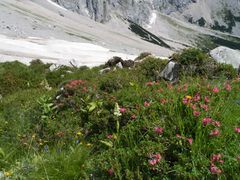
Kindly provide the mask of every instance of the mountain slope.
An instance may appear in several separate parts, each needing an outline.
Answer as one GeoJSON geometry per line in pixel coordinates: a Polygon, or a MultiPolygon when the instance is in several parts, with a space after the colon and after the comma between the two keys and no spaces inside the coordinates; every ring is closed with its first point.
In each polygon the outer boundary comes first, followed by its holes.
{"type": "MultiPolygon", "coordinates": [[[[213,1],[179,0],[174,1],[170,0],[140,0],[142,1],[136,0],[129,1],[123,0],[97,0],[82,1],[78,0],[52,0],[55,2],[69,10],[73,11],[99,22],[101,22],[114,28],[117,27],[120,32],[124,29],[123,25],[130,21],[144,28],[164,41],[169,45],[175,49],[182,48],[188,46],[206,46],[206,49],[212,49],[220,45],[225,45],[232,48],[240,49],[240,40],[238,36],[238,18],[237,18],[240,8],[237,0],[224,1],[224,0],[213,1]],[[236,18],[231,20],[233,22],[228,22],[229,16],[228,18],[223,14],[220,13],[224,11],[228,11],[236,18]],[[212,30],[210,29],[221,30],[228,33],[227,34],[212,30]],[[199,27],[200,24],[203,27],[199,27]],[[124,23],[122,22],[128,20],[124,23]]],[[[132,29],[130,24],[130,29],[132,29]]]]}
{"type": "Polygon", "coordinates": [[[27,62],[31,59],[38,58],[56,62],[67,63],[65,62],[73,59],[78,62],[85,62],[78,65],[97,65],[104,62],[109,58],[115,55],[119,55],[125,58],[133,58],[133,56],[129,56],[128,54],[136,55],[143,51],[149,51],[158,55],[167,56],[174,52],[170,49],[166,48],[141,40],[137,35],[128,30],[123,33],[102,24],[96,22],[60,7],[49,1],[10,0],[2,0],[0,3],[0,12],[1,22],[0,27],[1,31],[0,35],[1,43],[0,48],[1,60],[20,59],[26,59],[27,62]],[[88,43],[96,46],[92,46],[88,52],[84,52],[85,46],[89,47],[88,43]],[[70,46],[73,48],[66,48],[70,46]],[[35,50],[32,49],[33,46],[35,50]]]}
{"type": "Polygon", "coordinates": [[[149,25],[155,21],[151,21],[156,18],[156,12],[159,12],[177,18],[181,20],[217,30],[234,34],[235,35],[240,35],[240,1],[238,0],[174,0],[129,0],[90,0],[86,1],[78,0],[52,0],[55,2],[64,7],[68,9],[89,17],[94,20],[100,22],[108,22],[117,14],[132,21],[141,25],[149,25]]]}

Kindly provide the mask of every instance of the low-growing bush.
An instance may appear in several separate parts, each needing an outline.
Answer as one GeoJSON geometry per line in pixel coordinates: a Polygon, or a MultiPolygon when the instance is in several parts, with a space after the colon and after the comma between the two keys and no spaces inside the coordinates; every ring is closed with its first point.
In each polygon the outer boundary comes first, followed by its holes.
{"type": "Polygon", "coordinates": [[[233,66],[228,64],[218,63],[216,69],[215,67],[214,76],[219,77],[223,76],[224,77],[229,78],[227,79],[232,79],[236,77],[237,75],[237,70],[233,68],[233,66]]]}
{"type": "Polygon", "coordinates": [[[168,61],[167,60],[163,60],[158,58],[150,57],[148,57],[143,61],[136,65],[136,74],[140,74],[137,76],[144,76],[146,82],[147,81],[152,81],[156,80],[158,73],[162,71],[167,64],[168,61]]]}
{"type": "Polygon", "coordinates": [[[41,82],[45,79],[43,74],[35,74],[34,70],[23,64],[16,61],[14,62],[8,62],[0,64],[0,92],[3,96],[20,90],[33,88],[37,88],[41,86],[41,82]]]}

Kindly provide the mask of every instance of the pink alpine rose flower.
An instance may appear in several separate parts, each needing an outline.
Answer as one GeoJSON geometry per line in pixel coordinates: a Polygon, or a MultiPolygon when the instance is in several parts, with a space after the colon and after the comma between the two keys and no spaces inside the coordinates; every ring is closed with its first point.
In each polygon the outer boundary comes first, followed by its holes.
{"type": "Polygon", "coordinates": [[[205,96],[204,99],[205,103],[209,103],[210,101],[209,97],[207,96],[205,96]]]}
{"type": "Polygon", "coordinates": [[[197,117],[198,116],[200,116],[201,112],[197,111],[195,111],[194,110],[193,115],[197,117]]]}
{"type": "Polygon", "coordinates": [[[160,127],[155,127],[154,130],[155,133],[159,134],[163,134],[164,129],[160,127]]]}
{"type": "Polygon", "coordinates": [[[151,159],[147,161],[150,163],[149,164],[153,166],[160,162],[162,158],[160,154],[159,153],[157,154],[151,154],[149,158],[151,159]]]}
{"type": "Polygon", "coordinates": [[[211,164],[210,171],[212,174],[221,174],[222,172],[222,170],[213,164],[211,164]]]}
{"type": "Polygon", "coordinates": [[[200,101],[201,97],[199,93],[198,93],[193,97],[193,101],[197,102],[200,101]]]}
{"type": "Polygon", "coordinates": [[[132,120],[135,120],[137,117],[134,113],[131,117],[132,120]]]}
{"type": "Polygon", "coordinates": [[[179,134],[176,134],[177,139],[178,138],[182,138],[183,137],[179,134]]]}
{"type": "Polygon", "coordinates": [[[109,176],[113,176],[114,175],[114,171],[113,168],[111,168],[107,170],[109,176]]]}
{"type": "Polygon", "coordinates": [[[110,135],[107,135],[108,140],[109,139],[113,139],[113,135],[112,134],[108,134],[110,135]]]}
{"type": "Polygon", "coordinates": [[[126,108],[121,107],[120,110],[119,108],[120,113],[125,113],[126,112],[126,108]]]}
{"type": "Polygon", "coordinates": [[[193,139],[191,138],[187,138],[188,143],[191,145],[192,145],[193,141],[193,139]]]}
{"type": "Polygon", "coordinates": [[[154,84],[154,82],[148,82],[147,81],[146,86],[153,86],[154,84]]]}
{"type": "Polygon", "coordinates": [[[219,135],[220,133],[221,132],[217,129],[215,129],[211,131],[209,135],[210,137],[214,137],[219,135]]]}
{"type": "Polygon", "coordinates": [[[149,102],[145,101],[144,104],[145,107],[148,107],[152,104],[149,102]]]}
{"type": "Polygon", "coordinates": [[[209,109],[208,105],[204,104],[200,104],[200,107],[206,111],[210,110],[209,109]]]}
{"type": "Polygon", "coordinates": [[[148,161],[150,165],[152,165],[153,166],[157,164],[157,160],[156,159],[152,159],[148,161]]]}
{"type": "Polygon", "coordinates": [[[192,104],[191,107],[193,110],[196,110],[197,108],[196,104],[192,104]]]}
{"type": "Polygon", "coordinates": [[[215,86],[212,91],[215,93],[216,93],[220,92],[219,88],[215,86]]]}
{"type": "Polygon", "coordinates": [[[203,126],[205,126],[212,122],[212,119],[208,117],[207,117],[203,119],[202,122],[203,126]]]}
{"type": "Polygon", "coordinates": [[[221,154],[213,154],[211,158],[211,162],[214,163],[215,162],[219,162],[221,160],[222,156],[221,154]]]}
{"type": "Polygon", "coordinates": [[[213,121],[212,124],[216,127],[221,127],[221,122],[217,121],[213,121]]]}
{"type": "Polygon", "coordinates": [[[240,127],[236,127],[238,128],[235,128],[235,132],[238,133],[240,133],[240,127]]]}
{"type": "Polygon", "coordinates": [[[225,87],[225,88],[227,91],[231,91],[232,88],[230,84],[226,84],[225,87]]]}

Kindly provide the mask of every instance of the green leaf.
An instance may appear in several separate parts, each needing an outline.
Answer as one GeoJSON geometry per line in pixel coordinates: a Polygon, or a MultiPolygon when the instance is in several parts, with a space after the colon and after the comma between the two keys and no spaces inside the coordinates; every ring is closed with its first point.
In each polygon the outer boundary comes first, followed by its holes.
{"type": "Polygon", "coordinates": [[[0,148],[0,157],[4,157],[5,155],[5,154],[2,148],[0,148]]]}
{"type": "Polygon", "coordinates": [[[97,103],[96,102],[92,102],[90,103],[89,103],[88,107],[88,111],[91,112],[93,112],[97,107],[97,103]]]}
{"type": "Polygon", "coordinates": [[[117,120],[117,126],[116,124],[117,133],[119,133],[120,125],[119,120],[117,120]]]}
{"type": "Polygon", "coordinates": [[[111,148],[113,147],[113,143],[109,141],[106,141],[100,140],[101,143],[111,148]]]}

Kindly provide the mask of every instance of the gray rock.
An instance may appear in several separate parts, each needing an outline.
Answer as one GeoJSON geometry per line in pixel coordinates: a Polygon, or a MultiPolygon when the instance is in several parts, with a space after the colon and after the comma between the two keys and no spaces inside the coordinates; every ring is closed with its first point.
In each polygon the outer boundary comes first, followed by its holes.
{"type": "Polygon", "coordinates": [[[160,77],[164,79],[169,81],[174,82],[178,81],[179,77],[179,73],[180,65],[178,63],[171,61],[169,61],[169,62],[164,69],[160,74],[160,77]]]}
{"type": "Polygon", "coordinates": [[[238,77],[240,77],[240,66],[239,64],[238,71],[238,77]]]}
{"type": "Polygon", "coordinates": [[[109,67],[105,68],[99,71],[100,74],[103,74],[111,71],[111,69],[112,68],[109,67]]]}
{"type": "Polygon", "coordinates": [[[116,63],[116,67],[120,69],[123,69],[123,66],[121,62],[120,61],[117,65],[116,63]]]}
{"type": "Polygon", "coordinates": [[[115,67],[118,63],[123,62],[122,58],[117,56],[114,56],[114,57],[107,61],[107,63],[105,65],[108,67],[115,67]]]}
{"type": "Polygon", "coordinates": [[[217,48],[216,48],[211,51],[210,50],[210,54],[214,60],[215,59],[218,62],[222,63],[231,64],[234,68],[238,68],[240,64],[240,52],[239,50],[235,50],[225,47],[221,46],[217,48]]]}
{"type": "Polygon", "coordinates": [[[126,68],[130,68],[134,66],[134,61],[132,60],[126,60],[122,62],[123,67],[126,68]]]}

